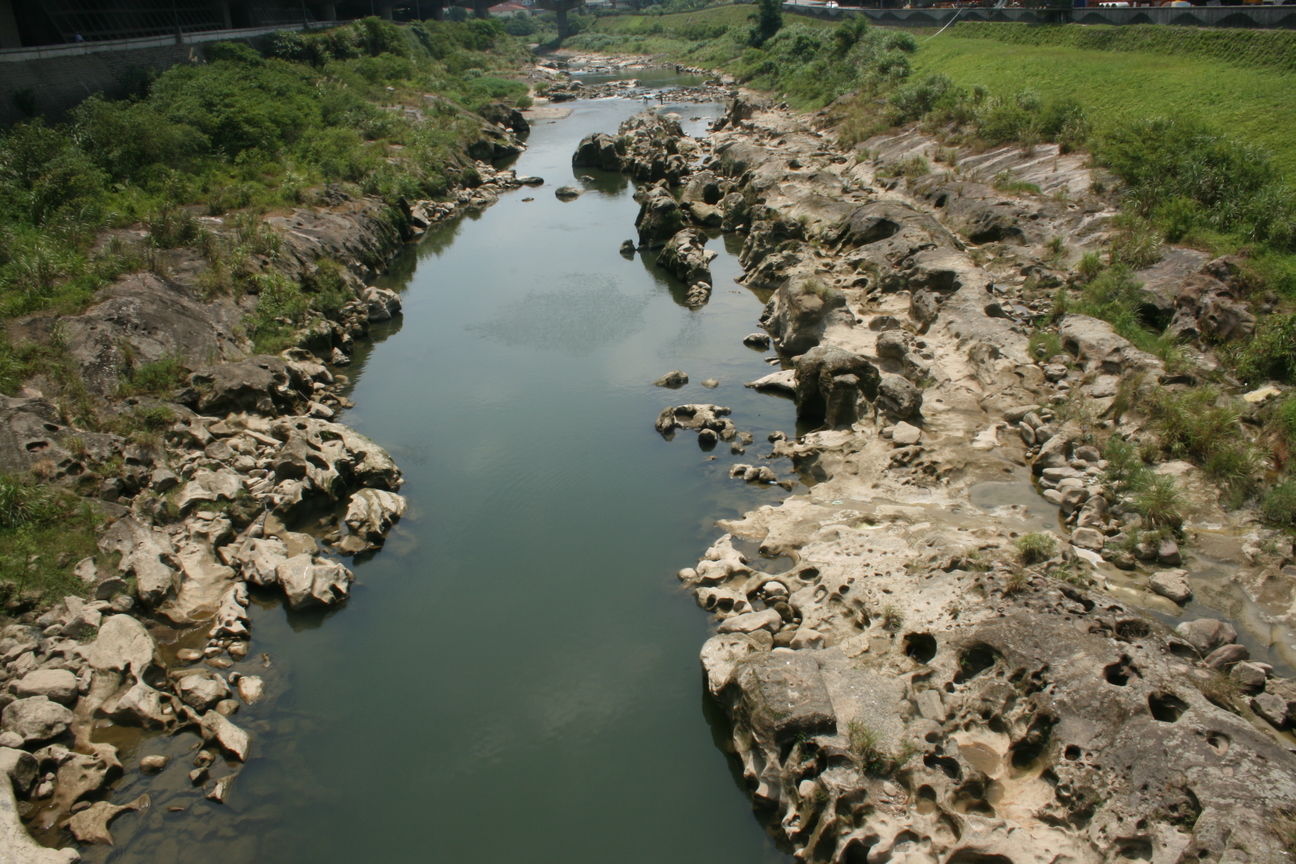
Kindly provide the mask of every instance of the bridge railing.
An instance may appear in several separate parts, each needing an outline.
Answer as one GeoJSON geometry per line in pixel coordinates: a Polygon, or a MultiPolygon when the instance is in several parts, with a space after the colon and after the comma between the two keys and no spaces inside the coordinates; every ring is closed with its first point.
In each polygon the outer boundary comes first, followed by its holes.
{"type": "Polygon", "coordinates": [[[0,49],[0,62],[15,62],[85,55],[100,52],[164,47],[178,45],[248,38],[284,30],[319,30],[347,23],[349,21],[330,21],[305,24],[284,24],[260,27],[185,32],[178,38],[173,34],[161,36],[113,40],[108,40],[6,49],[0,49]]]}

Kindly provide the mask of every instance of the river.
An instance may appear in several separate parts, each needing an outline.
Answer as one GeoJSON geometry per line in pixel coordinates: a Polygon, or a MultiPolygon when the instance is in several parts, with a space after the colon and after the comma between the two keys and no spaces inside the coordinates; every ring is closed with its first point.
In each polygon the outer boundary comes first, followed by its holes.
{"type": "MultiPolygon", "coordinates": [[[[516,170],[545,177],[545,187],[514,191],[480,214],[437,229],[403,256],[381,283],[403,293],[404,315],[359,353],[349,370],[356,407],[340,418],[390,450],[404,471],[411,509],[381,552],[356,564],[352,600],[326,615],[296,615],[265,598],[254,608],[252,655],[236,668],[265,677],[270,698],[233,718],[255,734],[253,756],[233,783],[226,805],[204,801],[185,775],[196,735],[149,739],[122,752],[123,763],[159,751],[183,760],[152,781],[131,774],[112,795],[116,803],[149,789],[153,806],[115,821],[116,848],[87,851],[90,859],[120,862],[497,862],[758,864],[791,860],[773,847],[752,812],[733,763],[715,742],[727,740],[723,716],[707,702],[698,658],[708,619],[678,587],[674,571],[693,562],[718,535],[714,522],[786,494],[727,479],[729,466],[769,451],[768,432],[795,429],[792,402],[755,393],[742,385],[771,371],[763,353],[743,346],[766,299],[736,284],[738,248],[715,236],[714,293],[708,306],[692,311],[682,304],[684,287],[639,255],[628,261],[617,248],[634,234],[633,186],[623,177],[570,167],[570,156],[584,134],[614,129],[644,104],[634,100],[577,101],[566,119],[538,122],[516,170]],[[663,406],[688,402],[727,404],[739,429],[756,435],[746,457],[700,449],[690,433],[665,442],[651,425],[663,406]],[[565,204],[553,196],[560,184],[582,185],[577,175],[597,175],[581,198],[565,204]],[[676,368],[692,378],[679,392],[653,387],[650,382],[676,368]]],[[[719,106],[671,106],[697,135],[719,106]]]]}

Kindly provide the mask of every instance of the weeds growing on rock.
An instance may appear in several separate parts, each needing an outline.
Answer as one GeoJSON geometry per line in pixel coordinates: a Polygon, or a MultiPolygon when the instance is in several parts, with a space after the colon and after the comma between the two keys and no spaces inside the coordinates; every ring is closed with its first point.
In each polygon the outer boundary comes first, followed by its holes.
{"type": "Polygon", "coordinates": [[[904,616],[902,611],[895,605],[889,604],[882,608],[881,613],[884,628],[890,631],[894,632],[900,629],[904,621],[904,616]]]}
{"type": "MultiPolygon", "coordinates": [[[[1024,566],[1031,566],[1051,558],[1057,551],[1058,546],[1056,538],[1050,532],[1032,532],[1019,537],[1015,544],[1019,559],[1024,566]]],[[[1015,576],[1022,571],[1014,571],[1015,576]]]]}
{"type": "Polygon", "coordinates": [[[1145,487],[1134,496],[1134,506],[1150,526],[1177,529],[1182,525],[1187,508],[1187,500],[1173,477],[1165,475],[1152,475],[1145,487]]]}

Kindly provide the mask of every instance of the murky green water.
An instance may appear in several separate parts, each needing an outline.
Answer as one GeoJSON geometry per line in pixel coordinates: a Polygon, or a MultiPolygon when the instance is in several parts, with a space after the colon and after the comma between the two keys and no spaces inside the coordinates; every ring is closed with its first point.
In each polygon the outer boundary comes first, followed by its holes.
{"type": "MultiPolygon", "coordinates": [[[[632,187],[621,177],[601,175],[576,202],[559,203],[552,190],[577,180],[569,158],[583,134],[614,130],[639,101],[576,102],[571,117],[537,125],[517,170],[546,178],[547,186],[505,194],[497,206],[428,237],[387,282],[404,291],[405,316],[351,369],[357,408],[342,418],[393,452],[405,473],[411,510],[380,554],[357,565],[352,601],[326,616],[290,616],[274,602],[254,614],[253,655],[236,668],[266,676],[271,699],[234,717],[255,734],[254,756],[234,782],[227,805],[208,803],[188,783],[193,736],[150,741],[122,760],[155,751],[180,755],[158,779],[127,779],[114,801],[151,791],[154,804],[144,816],[126,814],[114,824],[118,847],[92,853],[95,860],[142,862],[564,862],[754,864],[789,860],[770,846],[716,741],[697,656],[707,619],[677,587],[674,571],[693,562],[718,534],[713,521],[785,494],[726,479],[734,457],[722,445],[711,462],[689,435],[666,443],[651,428],[661,407],[694,400],[730,405],[738,427],[757,435],[745,461],[768,452],[767,433],[793,427],[792,403],[742,388],[771,368],[740,340],[755,329],[761,300],[733,282],[739,265],[718,237],[714,298],[700,311],[681,306],[683,288],[650,263],[618,254],[619,242],[634,236],[632,187]],[[653,388],[649,382],[677,367],[693,378],[680,392],[653,388]],[[709,376],[722,382],[714,392],[698,386],[709,376]]],[[[705,117],[716,109],[681,106],[684,119],[705,117]]]]}

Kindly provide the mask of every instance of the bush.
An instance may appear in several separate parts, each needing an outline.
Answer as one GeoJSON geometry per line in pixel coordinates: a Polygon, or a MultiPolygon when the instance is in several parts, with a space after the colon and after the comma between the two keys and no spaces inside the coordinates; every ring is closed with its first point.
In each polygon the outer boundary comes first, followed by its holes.
{"type": "Polygon", "coordinates": [[[1049,532],[1033,532],[1022,536],[1016,541],[1015,545],[1022,564],[1028,566],[1044,561],[1052,557],[1057,551],[1057,539],[1049,532]]]}
{"type": "Polygon", "coordinates": [[[1144,489],[1135,496],[1134,502],[1136,510],[1143,515],[1149,526],[1155,528],[1165,527],[1175,529],[1182,525],[1187,504],[1185,499],[1174,478],[1166,475],[1151,475],[1144,489]]]}

